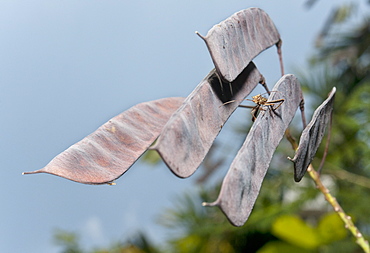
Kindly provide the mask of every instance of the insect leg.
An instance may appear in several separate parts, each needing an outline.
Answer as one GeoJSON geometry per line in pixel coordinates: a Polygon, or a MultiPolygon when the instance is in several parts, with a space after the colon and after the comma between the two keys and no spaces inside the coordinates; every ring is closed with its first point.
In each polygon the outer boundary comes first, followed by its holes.
{"type": "Polygon", "coordinates": [[[258,115],[258,111],[257,106],[255,107],[251,110],[252,119],[253,123],[256,119],[258,115]]]}
{"type": "Polygon", "coordinates": [[[267,106],[271,106],[272,110],[275,110],[279,108],[285,100],[286,99],[278,99],[276,100],[268,101],[264,104],[267,106]],[[279,104],[275,107],[272,107],[275,105],[273,104],[279,104]]]}
{"type": "Polygon", "coordinates": [[[269,112],[271,117],[273,116],[272,113],[272,111],[275,115],[276,114],[275,110],[279,108],[285,100],[283,99],[276,99],[278,100],[266,101],[268,102],[264,104],[269,107],[269,112]],[[275,104],[279,104],[275,107],[274,106],[275,104]]]}

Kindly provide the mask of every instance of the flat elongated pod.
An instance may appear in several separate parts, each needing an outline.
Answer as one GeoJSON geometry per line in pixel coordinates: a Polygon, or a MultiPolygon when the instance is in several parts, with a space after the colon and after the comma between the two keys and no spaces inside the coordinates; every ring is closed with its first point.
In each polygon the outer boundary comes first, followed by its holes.
{"type": "Polygon", "coordinates": [[[226,176],[223,181],[220,193],[218,199],[214,202],[209,204],[205,203],[204,205],[215,206],[219,206],[233,225],[240,226],[246,222],[250,214],[260,190],[261,185],[265,176],[273,155],[287,128],[294,116],[299,105],[303,99],[300,86],[296,78],[292,75],[284,75],[275,86],[268,100],[285,99],[280,107],[271,112],[266,106],[266,110],[260,113],[251,128],[243,145],[236,156],[229,169],[226,176]]]}
{"type": "Polygon", "coordinates": [[[136,105],[108,121],[94,132],[79,142],[73,145],[57,156],[47,165],[42,169],[32,172],[26,172],[23,174],[48,173],[69,179],[78,182],[88,184],[100,184],[109,183],[120,177],[148,148],[158,136],[164,126],[174,111],[178,109],[184,100],[184,98],[165,98],[136,105]]]}
{"type": "Polygon", "coordinates": [[[336,88],[334,87],[329,94],[327,99],[316,109],[310,122],[307,126],[303,131],[300,139],[298,148],[293,159],[289,159],[294,163],[294,178],[296,182],[300,181],[306,172],[309,165],[312,161],[319,147],[324,135],[326,128],[330,121],[332,114],[336,88]]]}
{"type": "Polygon", "coordinates": [[[222,83],[225,89],[220,88],[220,81],[216,74],[215,70],[211,71],[185,100],[183,105],[174,113],[166,125],[156,143],[153,147],[159,153],[163,160],[172,171],[176,175],[183,178],[192,175],[202,162],[209,150],[214,140],[220,131],[223,125],[233,112],[243,100],[255,87],[263,78],[252,62],[233,83],[222,83]],[[233,90],[233,103],[223,104],[227,101],[232,99],[222,99],[223,95],[222,90],[225,90],[230,84],[233,90]]]}
{"type": "Polygon", "coordinates": [[[226,82],[232,82],[253,59],[264,50],[280,42],[280,36],[273,22],[267,14],[262,10],[258,8],[249,8],[238,12],[210,29],[205,37],[197,33],[205,42],[211,55],[215,67],[221,78],[226,82]]]}

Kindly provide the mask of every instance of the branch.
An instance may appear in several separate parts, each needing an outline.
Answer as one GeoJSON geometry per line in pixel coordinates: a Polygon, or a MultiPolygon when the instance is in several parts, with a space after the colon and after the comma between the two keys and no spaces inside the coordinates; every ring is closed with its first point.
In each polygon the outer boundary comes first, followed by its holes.
{"type": "Polygon", "coordinates": [[[312,165],[310,164],[307,171],[308,173],[314,181],[318,189],[324,194],[325,198],[334,209],[345,224],[345,228],[347,228],[353,235],[356,239],[356,243],[363,249],[365,253],[370,253],[370,250],[368,241],[364,238],[362,234],[354,224],[352,220],[351,216],[347,215],[337,201],[336,198],[331,195],[329,190],[325,187],[320,179],[319,175],[314,169],[312,165]]]}
{"type": "MultiPolygon", "coordinates": [[[[307,171],[308,173],[315,183],[317,188],[322,192],[326,199],[345,224],[345,228],[349,230],[353,235],[356,239],[356,243],[363,249],[365,253],[370,253],[369,243],[365,239],[362,234],[354,224],[352,220],[351,216],[347,215],[337,201],[336,198],[331,195],[329,190],[324,186],[320,178],[320,174],[313,168],[312,164],[309,164],[307,171]]],[[[336,172],[331,172],[336,176],[340,178],[344,178],[349,181],[354,181],[355,178],[357,183],[364,186],[368,187],[369,183],[363,180],[357,180],[362,178],[360,177],[356,177],[351,173],[347,172],[343,170],[336,172]]],[[[291,143],[292,147],[297,147],[297,143],[287,130],[286,134],[287,140],[291,143]]]]}

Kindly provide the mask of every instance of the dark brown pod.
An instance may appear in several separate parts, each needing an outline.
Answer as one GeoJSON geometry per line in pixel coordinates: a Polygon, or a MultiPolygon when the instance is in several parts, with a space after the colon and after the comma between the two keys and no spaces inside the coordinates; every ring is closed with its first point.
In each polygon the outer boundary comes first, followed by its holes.
{"type": "Polygon", "coordinates": [[[308,167],[311,163],[320,145],[324,135],[326,128],[330,121],[332,114],[336,88],[334,87],[329,94],[327,99],[316,109],[310,122],[303,131],[300,139],[298,148],[293,159],[289,159],[294,163],[294,178],[296,182],[299,182],[302,178],[307,170],[308,167]]]}

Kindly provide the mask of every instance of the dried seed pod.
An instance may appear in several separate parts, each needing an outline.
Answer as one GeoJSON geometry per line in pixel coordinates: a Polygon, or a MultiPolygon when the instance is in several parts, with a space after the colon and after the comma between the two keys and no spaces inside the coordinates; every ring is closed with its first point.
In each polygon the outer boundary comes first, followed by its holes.
{"type": "Polygon", "coordinates": [[[238,12],[210,29],[205,37],[201,36],[197,31],[197,33],[205,42],[211,55],[213,62],[218,73],[225,82],[233,82],[236,78],[258,54],[272,46],[277,44],[281,67],[283,72],[281,52],[281,41],[280,36],[273,22],[266,12],[258,8],[249,8],[238,12]]]}
{"type": "Polygon", "coordinates": [[[153,148],[158,151],[163,160],[172,171],[176,175],[183,178],[192,175],[202,162],[209,150],[213,142],[224,124],[233,112],[243,100],[258,84],[263,78],[256,68],[252,61],[249,65],[235,81],[230,84],[233,89],[233,98],[237,102],[226,104],[223,103],[231,99],[223,98],[221,87],[228,87],[230,83],[221,83],[214,70],[205,78],[187,98],[182,106],[173,115],[166,125],[153,148]]]}
{"type": "Polygon", "coordinates": [[[329,94],[327,99],[316,109],[310,122],[303,131],[300,140],[298,148],[293,159],[288,158],[294,163],[294,178],[296,182],[300,181],[306,172],[309,165],[312,161],[318,149],[324,135],[326,128],[330,121],[332,114],[336,88],[334,87],[329,94]]]}
{"type": "Polygon", "coordinates": [[[203,205],[214,206],[219,206],[233,225],[240,226],[244,224],[248,218],[251,212],[273,155],[287,128],[294,116],[298,107],[303,99],[300,86],[296,78],[292,75],[284,75],[278,82],[272,90],[278,91],[271,94],[268,100],[285,99],[284,103],[270,114],[267,111],[260,113],[252,126],[242,147],[239,151],[231,165],[228,172],[223,181],[220,193],[216,202],[203,205]]]}
{"type": "Polygon", "coordinates": [[[149,147],[158,136],[164,126],[174,111],[178,109],[184,100],[184,98],[165,98],[136,105],[105,123],[94,132],[79,142],[73,145],[53,159],[48,165],[41,169],[33,172],[26,172],[23,174],[47,173],[59,176],[78,182],[88,184],[98,184],[111,183],[125,173],[129,168],[149,147]]]}

